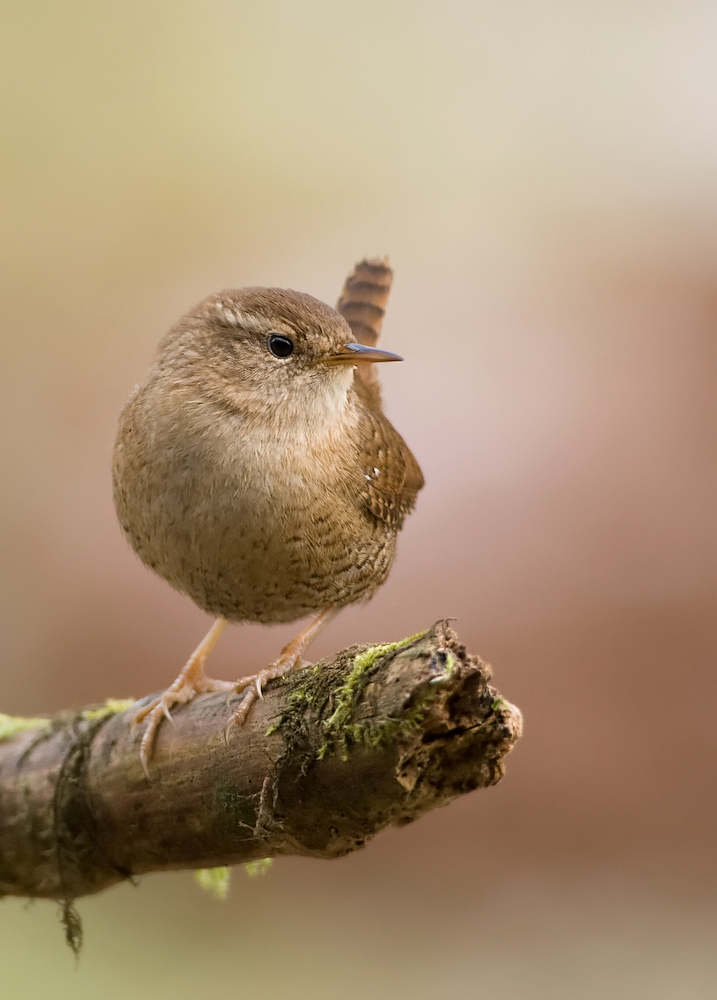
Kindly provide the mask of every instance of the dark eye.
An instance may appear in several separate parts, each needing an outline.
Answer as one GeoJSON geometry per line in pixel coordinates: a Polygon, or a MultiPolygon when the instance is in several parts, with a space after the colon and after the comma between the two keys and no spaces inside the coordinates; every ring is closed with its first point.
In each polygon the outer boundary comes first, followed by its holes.
{"type": "Polygon", "coordinates": [[[291,355],[294,349],[294,342],[289,337],[278,334],[270,334],[268,338],[268,345],[269,349],[274,356],[281,359],[286,358],[291,355]]]}

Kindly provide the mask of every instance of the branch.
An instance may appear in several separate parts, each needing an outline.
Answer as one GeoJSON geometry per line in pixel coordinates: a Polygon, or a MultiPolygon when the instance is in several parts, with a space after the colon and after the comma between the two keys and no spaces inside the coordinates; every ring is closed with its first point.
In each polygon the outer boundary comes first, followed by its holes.
{"type": "Polygon", "coordinates": [[[0,748],[0,894],[71,900],[147,872],[229,865],[282,854],[334,858],[357,849],[388,824],[402,825],[470,790],[495,784],[503,774],[503,757],[521,734],[521,714],[489,687],[490,668],[477,657],[469,656],[445,620],[419,636],[386,646],[357,646],[269,685],[263,701],[254,705],[244,726],[232,728],[227,744],[222,737],[228,714],[223,695],[206,695],[177,710],[173,722],[160,727],[148,781],[139,762],[138,734],[129,729],[134,710],[121,703],[51,719],[7,720],[0,748]]]}

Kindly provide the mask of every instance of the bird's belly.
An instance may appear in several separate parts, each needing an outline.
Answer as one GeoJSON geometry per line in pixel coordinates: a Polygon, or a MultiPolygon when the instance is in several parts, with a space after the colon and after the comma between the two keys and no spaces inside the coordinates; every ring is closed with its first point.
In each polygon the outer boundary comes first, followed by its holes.
{"type": "Polygon", "coordinates": [[[152,569],[210,613],[234,621],[279,622],[296,620],[331,605],[339,607],[369,598],[387,577],[395,552],[395,533],[359,508],[350,497],[322,489],[320,483],[304,482],[296,476],[293,490],[287,491],[287,470],[283,471],[282,490],[273,490],[270,477],[258,483],[218,483],[186,484],[181,495],[154,496],[141,539],[125,528],[136,551],[152,569]]]}

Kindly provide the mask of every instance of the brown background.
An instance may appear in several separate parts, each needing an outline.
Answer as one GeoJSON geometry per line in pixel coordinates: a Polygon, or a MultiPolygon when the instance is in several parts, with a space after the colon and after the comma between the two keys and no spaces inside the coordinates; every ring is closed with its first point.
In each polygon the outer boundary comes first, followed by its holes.
{"type": "MultiPolygon", "coordinates": [[[[440,998],[455,994],[512,998],[708,998],[715,993],[714,759],[715,411],[717,188],[715,8],[696,2],[508,3],[296,0],[90,3],[38,0],[5,11],[0,70],[3,101],[2,352],[0,428],[2,711],[36,714],[166,686],[208,624],[202,613],[143,568],[124,544],[113,517],[108,469],[118,410],[167,327],[200,297],[223,286],[278,283],[334,301],[348,268],[362,255],[389,253],[397,275],[383,342],[408,360],[382,373],[388,412],[420,459],[428,483],[403,534],[393,575],[373,604],[345,612],[315,645],[317,657],[354,641],[394,640],[454,614],[463,640],[494,664],[496,685],[525,713],[526,731],[501,784],[371,843],[363,853],[332,863],[280,859],[263,880],[236,871],[230,901],[216,904],[186,874],[150,877],[81,903],[87,941],[78,972],[63,943],[53,904],[6,900],[0,911],[2,995],[25,998],[252,996],[440,998]]],[[[274,657],[291,629],[246,627],[227,633],[213,659],[219,677],[255,670],[274,657]]]]}

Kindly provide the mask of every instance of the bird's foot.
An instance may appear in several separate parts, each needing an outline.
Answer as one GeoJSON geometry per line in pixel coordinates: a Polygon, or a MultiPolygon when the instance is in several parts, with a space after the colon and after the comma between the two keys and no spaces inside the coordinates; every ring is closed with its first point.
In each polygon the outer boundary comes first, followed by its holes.
{"type": "Polygon", "coordinates": [[[157,730],[163,718],[171,720],[170,709],[176,705],[188,703],[199,694],[208,692],[225,691],[233,687],[233,682],[214,680],[205,676],[204,667],[206,660],[227,624],[226,619],[220,618],[213,623],[212,627],[192,654],[177,678],[164,693],[139,708],[132,722],[132,730],[147,718],[147,725],[140,744],[140,760],[145,773],[149,778],[148,763],[152,752],[157,730]]]}
{"type": "Polygon", "coordinates": [[[171,685],[159,696],[139,708],[132,721],[133,729],[146,719],[146,727],[140,743],[140,758],[145,774],[149,777],[148,765],[153,749],[158,727],[164,718],[173,721],[169,710],[178,705],[186,704],[194,699],[199,694],[223,691],[230,692],[235,688],[234,682],[213,679],[205,676],[203,672],[189,671],[185,668],[171,685]]]}
{"type": "Polygon", "coordinates": [[[262,686],[271,680],[282,676],[293,669],[307,665],[302,657],[309,644],[335,616],[339,610],[331,606],[327,606],[310,622],[308,626],[284,647],[278,659],[257,674],[241,678],[233,686],[233,692],[243,693],[243,698],[234,710],[231,718],[225,729],[225,739],[228,740],[228,734],[233,726],[243,724],[254,702],[262,697],[262,686]]]}
{"type": "Polygon", "coordinates": [[[251,708],[255,701],[263,699],[263,688],[266,683],[284,675],[292,670],[309,665],[299,655],[295,650],[289,653],[283,652],[278,659],[268,666],[255,674],[241,678],[232,685],[232,690],[227,695],[227,703],[232,693],[238,693],[243,695],[242,699],[234,710],[224,732],[225,740],[228,740],[229,733],[234,725],[242,725],[245,721],[251,708]]]}

